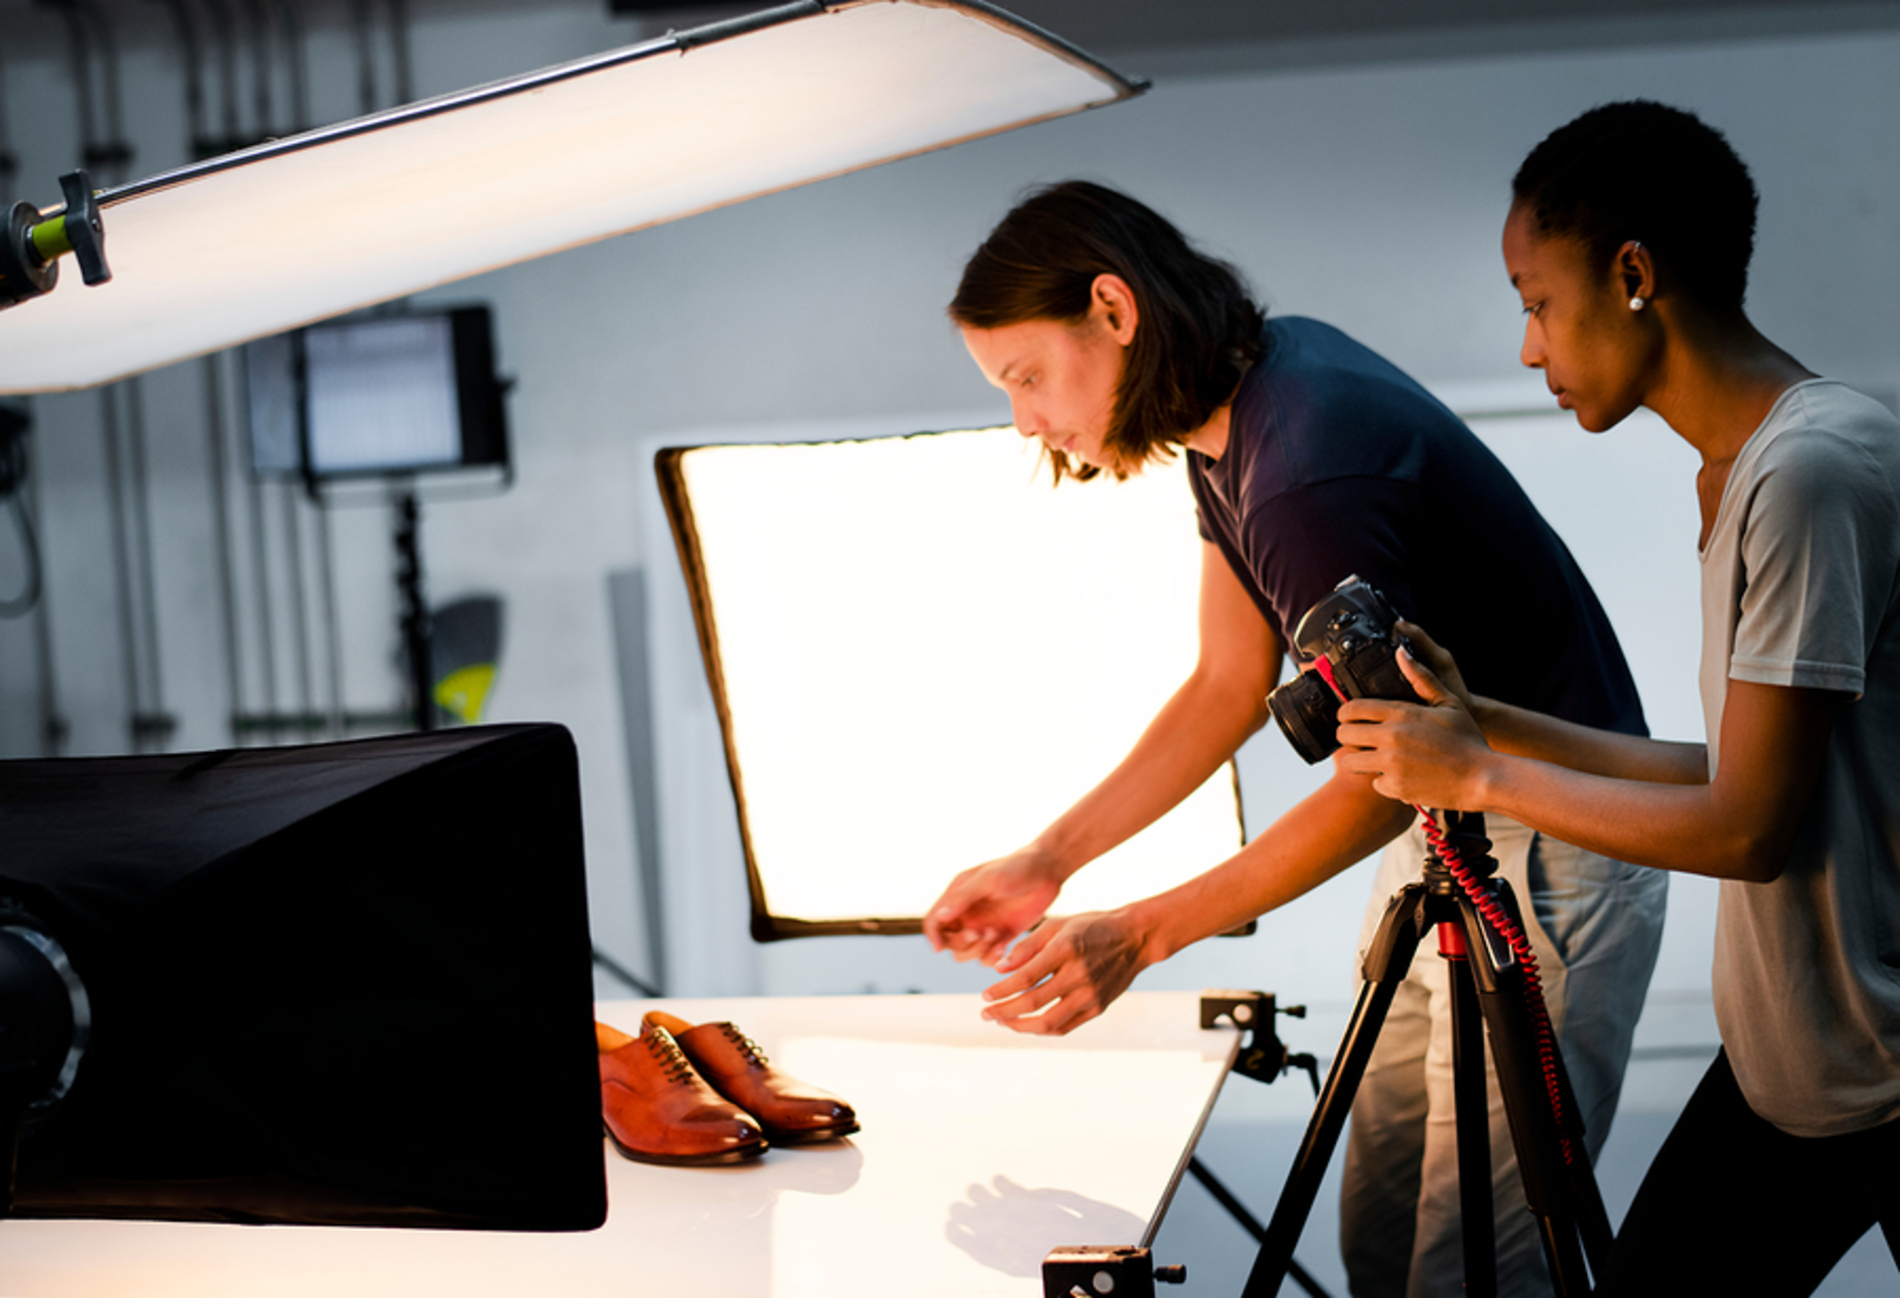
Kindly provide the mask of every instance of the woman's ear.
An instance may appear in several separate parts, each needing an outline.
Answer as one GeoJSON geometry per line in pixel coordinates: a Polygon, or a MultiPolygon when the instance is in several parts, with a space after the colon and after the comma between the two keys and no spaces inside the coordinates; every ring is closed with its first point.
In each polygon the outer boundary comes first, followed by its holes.
{"type": "Polygon", "coordinates": [[[1615,272],[1620,278],[1623,291],[1630,301],[1632,310],[1640,310],[1655,295],[1656,281],[1654,260],[1648,249],[1639,241],[1631,240],[1625,242],[1616,253],[1615,272]]]}
{"type": "Polygon", "coordinates": [[[1139,320],[1139,312],[1133,291],[1124,279],[1111,273],[1097,275],[1091,286],[1090,316],[1101,322],[1120,345],[1127,346],[1132,342],[1139,320]]]}

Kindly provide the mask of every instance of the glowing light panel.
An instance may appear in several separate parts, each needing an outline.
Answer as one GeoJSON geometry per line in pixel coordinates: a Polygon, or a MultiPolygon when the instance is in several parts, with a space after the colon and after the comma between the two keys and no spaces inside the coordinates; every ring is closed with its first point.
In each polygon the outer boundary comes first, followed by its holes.
{"type": "MultiPolygon", "coordinates": [[[[957,871],[1021,846],[1109,771],[1194,666],[1201,544],[1180,463],[1127,481],[1051,486],[1031,444],[1007,428],[846,443],[709,447],[662,454],[662,466],[719,702],[754,886],[754,934],[793,935],[810,923],[845,932],[862,919],[903,922],[879,927],[908,932],[957,871]]],[[[1121,904],[1186,879],[1236,851],[1243,842],[1237,785],[1225,768],[1173,813],[1074,877],[1058,905],[1065,912],[1121,904]]]]}

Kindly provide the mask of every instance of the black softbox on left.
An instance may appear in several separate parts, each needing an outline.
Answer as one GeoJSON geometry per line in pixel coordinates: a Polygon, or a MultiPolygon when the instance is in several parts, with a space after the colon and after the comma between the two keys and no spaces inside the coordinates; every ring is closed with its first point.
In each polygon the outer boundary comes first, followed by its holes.
{"type": "Polygon", "coordinates": [[[19,1147],[13,1211],[24,1217],[101,1217],[540,1230],[590,1229],[605,1220],[605,1204],[577,767],[571,736],[559,726],[497,726],[319,746],[182,755],[0,762],[0,897],[64,950],[89,1002],[90,1039],[65,1098],[30,1115],[19,1147]]]}

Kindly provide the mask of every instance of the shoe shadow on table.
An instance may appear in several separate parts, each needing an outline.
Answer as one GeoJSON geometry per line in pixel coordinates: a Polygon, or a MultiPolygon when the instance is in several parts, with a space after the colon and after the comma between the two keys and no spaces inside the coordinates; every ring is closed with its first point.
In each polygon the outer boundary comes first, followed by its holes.
{"type": "Polygon", "coordinates": [[[864,1162],[864,1154],[848,1139],[770,1150],[755,1170],[767,1178],[777,1190],[816,1195],[839,1195],[849,1190],[858,1182],[864,1162]]]}
{"type": "Polygon", "coordinates": [[[944,1234],[949,1241],[984,1267],[1015,1277],[1039,1277],[1043,1259],[1055,1247],[1066,1244],[1107,1244],[1133,1242],[1141,1237],[1145,1223],[1133,1213],[1068,1190],[1024,1187],[999,1174],[988,1185],[971,1184],[964,1200],[951,1204],[944,1234]]]}

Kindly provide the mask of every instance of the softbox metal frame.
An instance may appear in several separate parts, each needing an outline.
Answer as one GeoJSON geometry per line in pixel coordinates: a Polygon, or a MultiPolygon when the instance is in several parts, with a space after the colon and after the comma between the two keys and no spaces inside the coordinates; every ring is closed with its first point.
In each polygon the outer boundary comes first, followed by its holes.
{"type": "MultiPolygon", "coordinates": [[[[921,932],[921,906],[913,913],[880,912],[816,918],[796,913],[773,899],[772,877],[785,882],[785,865],[761,844],[760,819],[754,804],[762,792],[748,776],[746,742],[736,721],[715,575],[689,477],[694,457],[730,453],[810,452],[859,447],[903,454],[906,447],[927,453],[933,446],[983,442],[984,466],[1001,470],[995,481],[999,497],[1054,504],[1046,476],[1035,481],[1036,455],[1011,428],[821,443],[760,444],[666,448],[657,454],[654,468],[682,567],[704,666],[720,728],[747,872],[751,937],[760,942],[833,935],[901,935],[921,932]]],[[[1224,825],[1217,843],[1211,833],[1197,831],[1200,854],[1189,852],[1151,873],[1124,878],[1113,901],[1128,901],[1174,884],[1242,847],[1245,838],[1237,769],[1231,761],[1194,795],[1195,808],[1170,814],[1176,825],[1192,820],[1205,831],[1211,807],[1224,825]]],[[[1144,582],[1137,578],[1116,584],[1110,597],[1149,619],[1179,626],[1190,645],[1193,637],[1194,561],[1199,557],[1190,496],[1182,479],[1169,533],[1189,550],[1185,590],[1176,581],[1144,582]]],[[[1121,489],[1114,483],[1093,483],[1066,487],[1062,499],[1073,507],[1079,495],[1101,508],[1085,530],[1072,536],[1076,552],[1107,554],[1126,541],[1111,534],[1126,514],[1106,495],[1121,489]]],[[[952,567],[961,563],[970,528],[983,526],[983,504],[972,501],[965,530],[944,529],[896,539],[874,533],[867,543],[921,547],[952,567]]],[[[810,632],[822,642],[825,654],[845,663],[877,657],[878,649],[836,638],[827,630],[810,632]]],[[[1167,667],[1131,662],[1129,674],[1163,686],[1153,701],[1157,707],[1191,667],[1191,651],[1178,676],[1166,677],[1167,667]]],[[[931,795],[944,807],[966,807],[986,796],[981,779],[954,787],[936,787],[931,795]]],[[[926,730],[880,757],[899,768],[939,737],[926,730]]],[[[957,682],[933,678],[916,684],[937,696],[939,712],[955,710],[957,682]]],[[[803,555],[799,536],[767,526],[760,545],[803,555]]],[[[862,802],[845,795],[827,803],[838,826],[867,810],[862,802]]],[[[857,512],[852,501],[833,498],[810,507],[814,516],[857,512]]],[[[1017,661],[1039,657],[1036,646],[997,644],[995,654],[1017,661]]],[[[1065,909],[1086,909],[1070,901],[1087,875],[1105,875],[1106,856],[1064,890],[1065,909]]],[[[1087,762],[1100,762],[1093,776],[1104,774],[1125,749],[1090,751],[1087,762]]],[[[912,868],[907,841],[892,843],[891,869],[912,868]]],[[[1003,573],[979,566],[980,559],[965,574],[972,589],[1003,573]]],[[[1033,728],[1027,726],[999,740],[1024,748],[1035,744],[1033,728]]],[[[942,864],[937,886],[947,885],[955,868],[977,864],[978,858],[942,864]]],[[[1048,555],[1027,555],[1006,578],[1015,582],[1027,565],[1051,562],[1048,555]]],[[[1051,792],[1038,814],[1052,817],[1066,804],[1051,792]]],[[[812,588],[838,593],[834,579],[814,575],[812,588]]],[[[777,482],[780,476],[761,463],[753,466],[762,479],[777,482]]],[[[1151,479],[1182,471],[1178,464],[1156,469],[1151,479]]],[[[1153,853],[1137,839],[1121,851],[1153,853]]],[[[1064,772],[1074,779],[1092,778],[1087,768],[1064,772]]],[[[1120,743],[1131,744],[1140,727],[1139,721],[1120,743]]],[[[878,591],[863,591],[863,599],[877,599],[878,591]]],[[[931,831],[920,824],[915,834],[927,837],[931,831]]],[[[1147,481],[1141,491],[1163,485],[1147,481]]],[[[1253,932],[1252,923],[1236,932],[1253,932]]]]}

